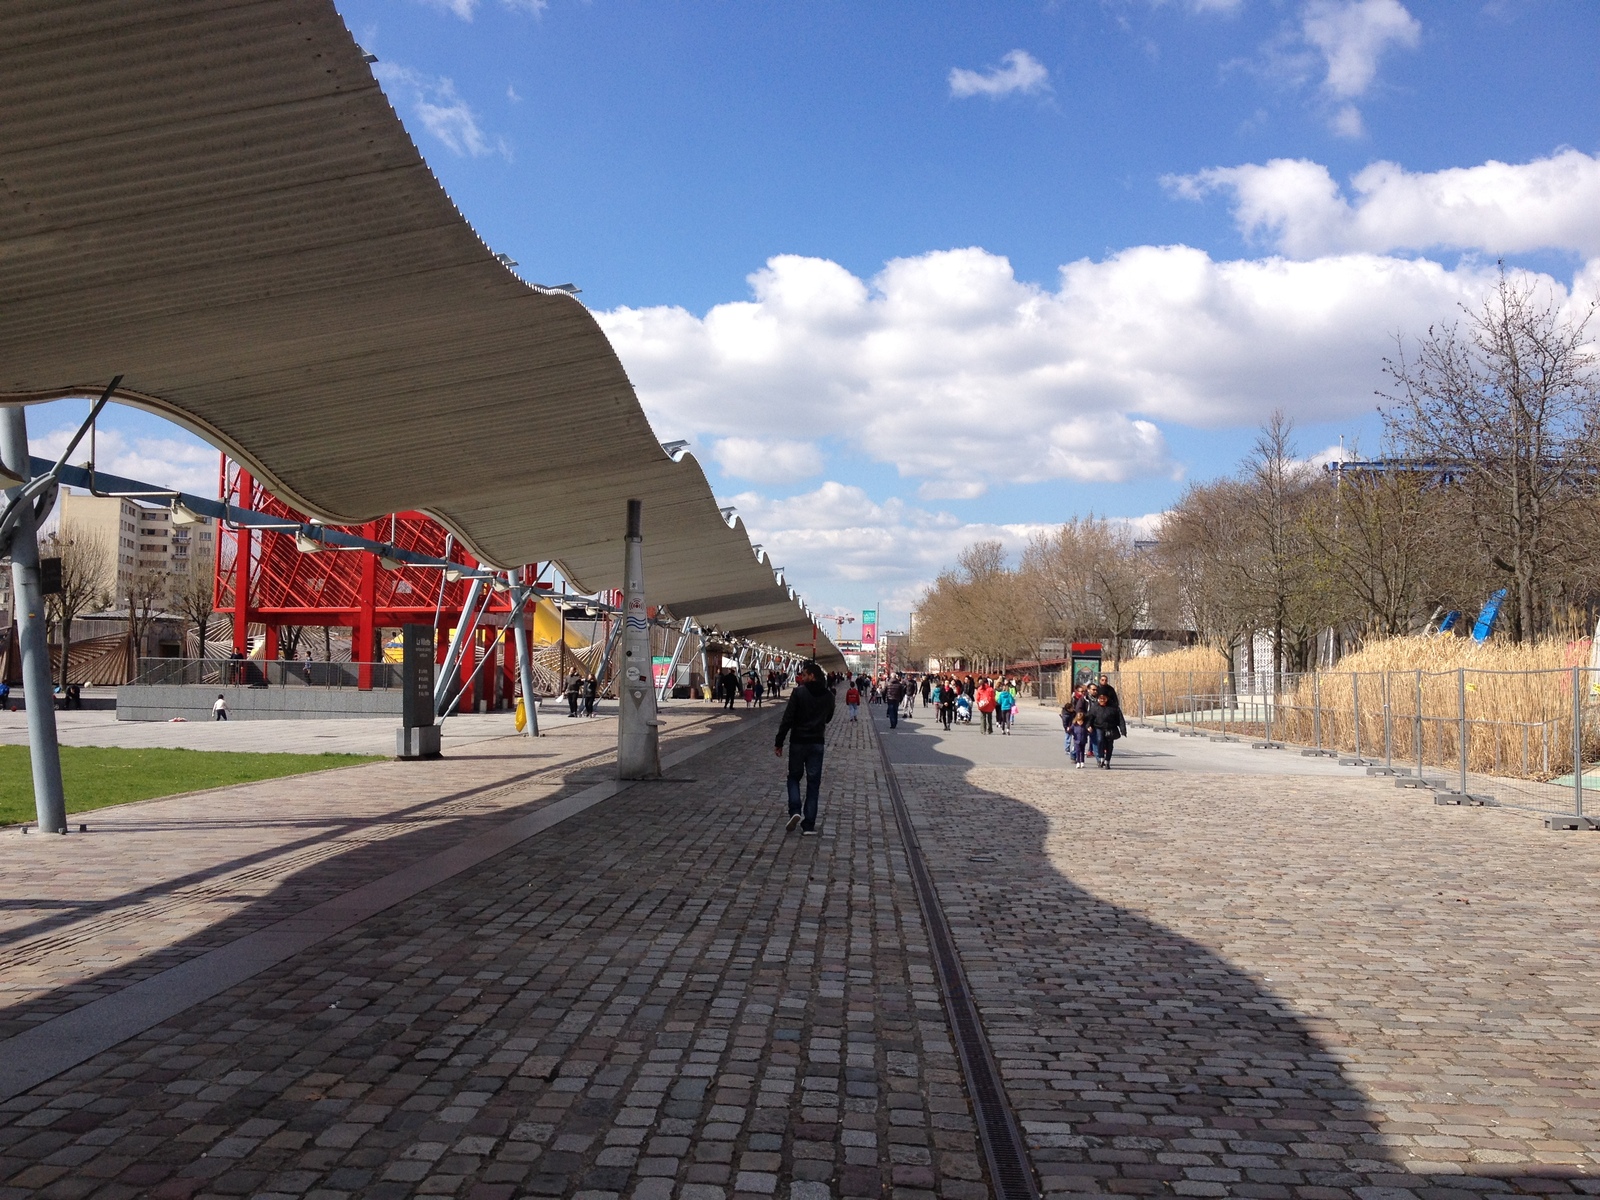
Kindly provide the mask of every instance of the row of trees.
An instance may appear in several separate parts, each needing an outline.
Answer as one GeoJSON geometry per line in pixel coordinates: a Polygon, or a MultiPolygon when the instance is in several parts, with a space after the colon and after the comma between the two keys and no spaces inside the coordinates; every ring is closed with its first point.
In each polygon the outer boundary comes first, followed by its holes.
{"type": "Polygon", "coordinates": [[[213,613],[213,565],[206,556],[195,556],[182,571],[164,571],[145,568],[134,571],[119,586],[114,551],[98,531],[68,522],[42,542],[40,555],[61,560],[61,590],[47,597],[47,619],[53,625],[61,650],[58,682],[64,686],[69,678],[73,621],[81,616],[120,608],[126,612],[131,656],[137,654],[155,620],[163,614],[174,614],[195,625],[203,647],[207,624],[213,613]]]}
{"type": "Polygon", "coordinates": [[[1503,275],[1495,294],[1455,326],[1430,330],[1413,353],[1402,346],[1386,366],[1392,386],[1382,397],[1385,443],[1375,463],[1341,462],[1332,470],[1301,458],[1290,421],[1274,413],[1235,475],[1190,486],[1144,543],[1123,523],[1085,516],[1031,542],[1013,567],[997,542],[974,545],[925,593],[913,632],[916,653],[963,658],[995,670],[1005,661],[1035,657],[1047,638],[1103,640],[1115,658],[1137,629],[1182,627],[1225,653],[1242,650],[1248,669],[1305,669],[1320,646],[1421,631],[1450,609],[1472,616],[1493,591],[1506,589],[1501,629],[1519,643],[1588,625],[1600,604],[1600,378],[1586,332],[1594,310],[1573,316],[1517,278],[1503,275]],[[1267,634],[1271,663],[1252,661],[1260,633],[1267,634]]]}

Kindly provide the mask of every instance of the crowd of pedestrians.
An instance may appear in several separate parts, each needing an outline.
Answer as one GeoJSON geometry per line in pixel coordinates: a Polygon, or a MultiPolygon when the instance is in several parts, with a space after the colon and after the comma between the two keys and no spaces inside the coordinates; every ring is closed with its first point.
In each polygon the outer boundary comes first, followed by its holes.
{"type": "Polygon", "coordinates": [[[569,706],[568,718],[574,718],[579,716],[592,717],[596,714],[599,700],[599,687],[596,677],[592,674],[585,676],[574,670],[567,679],[563,690],[565,698],[569,706]]]}
{"type": "Polygon", "coordinates": [[[1097,682],[1089,682],[1077,687],[1061,708],[1061,718],[1065,732],[1065,748],[1078,770],[1086,766],[1086,758],[1092,754],[1099,769],[1110,769],[1116,741],[1127,734],[1127,730],[1117,691],[1103,673],[1097,682]]]}
{"type": "Polygon", "coordinates": [[[723,666],[712,688],[712,700],[721,700],[724,709],[733,709],[737,701],[742,698],[747,709],[761,707],[764,699],[780,699],[789,681],[788,672],[774,668],[766,671],[748,670],[741,673],[731,666],[723,666]]]}

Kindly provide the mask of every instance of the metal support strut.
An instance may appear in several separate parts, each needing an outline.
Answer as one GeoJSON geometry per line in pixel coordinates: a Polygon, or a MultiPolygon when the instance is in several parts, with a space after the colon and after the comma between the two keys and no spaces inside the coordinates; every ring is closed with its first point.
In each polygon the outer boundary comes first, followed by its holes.
{"type": "MultiPolygon", "coordinates": [[[[46,609],[40,581],[36,506],[28,500],[18,503],[27,485],[7,490],[13,516],[10,550],[25,694],[30,756],[39,831],[66,834],[67,827],[46,628],[46,609]]],[[[0,408],[0,460],[14,478],[32,479],[25,413],[21,406],[0,408]]]]}

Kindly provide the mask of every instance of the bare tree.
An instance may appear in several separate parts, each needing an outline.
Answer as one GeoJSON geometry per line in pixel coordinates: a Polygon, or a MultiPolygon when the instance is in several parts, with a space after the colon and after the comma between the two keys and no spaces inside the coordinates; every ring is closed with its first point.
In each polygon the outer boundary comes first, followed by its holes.
{"type": "Polygon", "coordinates": [[[170,593],[172,609],[195,626],[198,644],[198,657],[204,658],[207,631],[210,619],[214,613],[214,563],[206,556],[194,556],[184,570],[174,574],[171,580],[170,593]]]}
{"type": "Polygon", "coordinates": [[[1410,470],[1387,467],[1339,472],[1333,482],[1317,488],[1303,512],[1304,529],[1316,553],[1315,573],[1328,582],[1328,602],[1322,617],[1324,625],[1351,625],[1367,636],[1390,637],[1412,632],[1442,594],[1444,574],[1439,568],[1441,496],[1426,476],[1410,470]]]}
{"type": "Polygon", "coordinates": [[[137,677],[138,661],[147,633],[170,599],[171,576],[166,572],[149,569],[139,569],[128,580],[124,594],[128,612],[129,661],[129,678],[137,677]]]}
{"type": "Polygon", "coordinates": [[[47,597],[47,619],[55,623],[59,629],[61,647],[59,683],[64,688],[69,680],[72,622],[82,613],[103,610],[109,603],[113,567],[111,552],[103,536],[97,530],[74,523],[65,523],[41,545],[41,554],[46,557],[59,557],[61,561],[61,592],[47,597]]]}
{"type": "Polygon", "coordinates": [[[1241,494],[1248,523],[1239,531],[1251,551],[1244,558],[1247,589],[1254,594],[1254,607],[1272,632],[1273,672],[1281,672],[1286,664],[1286,636],[1292,635],[1296,657],[1303,657],[1305,645],[1327,607],[1318,603],[1318,578],[1303,516],[1316,479],[1312,467],[1299,459],[1293,441],[1293,424],[1279,409],[1263,425],[1250,455],[1245,459],[1241,494]]]}
{"type": "Polygon", "coordinates": [[[1600,379],[1586,333],[1595,305],[1572,317],[1529,281],[1502,271],[1496,291],[1460,324],[1430,329],[1412,356],[1402,342],[1387,369],[1396,386],[1384,414],[1389,435],[1400,450],[1454,479],[1454,493],[1469,512],[1474,535],[1511,594],[1510,632],[1518,642],[1535,636],[1549,621],[1544,601],[1552,583],[1582,550],[1574,544],[1575,512],[1585,507],[1600,461],[1600,379]]]}
{"type": "Polygon", "coordinates": [[[1193,484],[1160,521],[1158,553],[1176,595],[1183,617],[1197,632],[1200,639],[1233,659],[1235,651],[1259,625],[1258,597],[1250,586],[1250,558],[1254,550],[1239,533],[1246,523],[1247,502],[1243,486],[1233,479],[1205,485],[1193,484]]]}
{"type": "Polygon", "coordinates": [[[1032,589],[1050,618],[1040,626],[1063,638],[1103,638],[1111,641],[1113,662],[1120,661],[1124,645],[1147,610],[1152,563],[1137,551],[1131,534],[1122,523],[1090,515],[1068,521],[1052,533],[1035,537],[1023,555],[1023,573],[1038,580],[1032,589]]]}

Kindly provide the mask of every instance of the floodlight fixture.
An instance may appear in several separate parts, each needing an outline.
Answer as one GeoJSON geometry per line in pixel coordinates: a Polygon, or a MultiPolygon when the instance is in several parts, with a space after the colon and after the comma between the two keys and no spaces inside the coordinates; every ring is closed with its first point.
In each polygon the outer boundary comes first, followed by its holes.
{"type": "Polygon", "coordinates": [[[679,455],[690,445],[689,441],[680,439],[662,443],[661,448],[673,461],[677,461],[679,455]]]}
{"type": "Polygon", "coordinates": [[[326,548],[325,544],[319,539],[312,537],[302,531],[295,533],[296,549],[302,553],[319,553],[326,548]]]}

